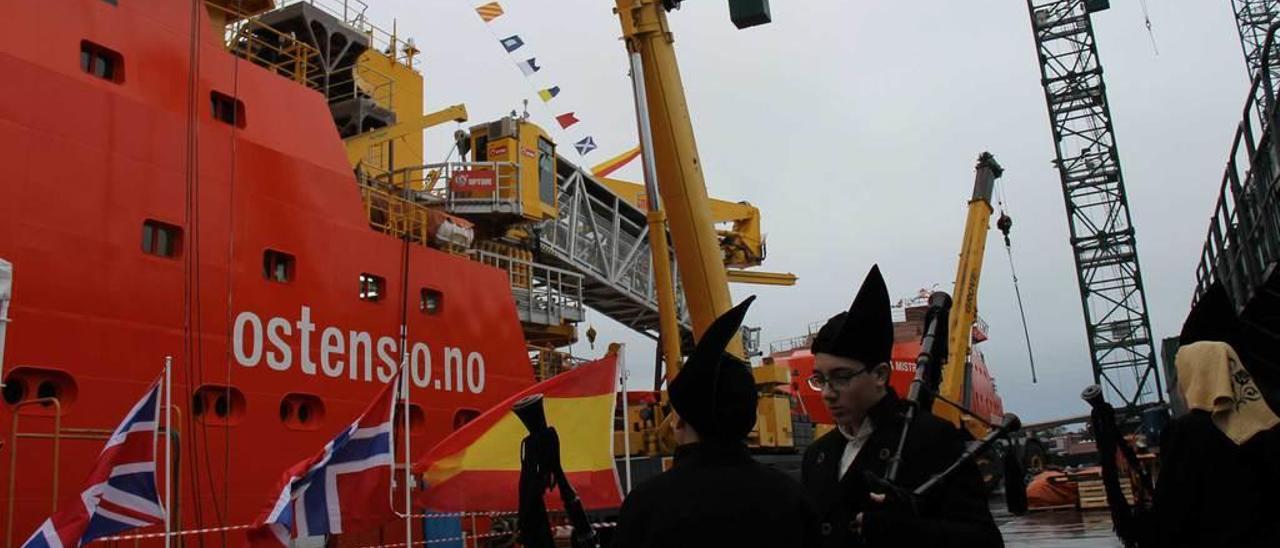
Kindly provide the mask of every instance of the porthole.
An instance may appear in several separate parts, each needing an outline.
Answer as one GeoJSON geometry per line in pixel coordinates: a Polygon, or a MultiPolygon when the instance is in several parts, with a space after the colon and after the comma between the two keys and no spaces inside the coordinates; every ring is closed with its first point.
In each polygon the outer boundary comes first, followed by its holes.
{"type": "Polygon", "coordinates": [[[3,398],[5,402],[10,405],[14,405],[25,399],[27,388],[26,383],[21,379],[10,379],[5,385],[3,389],[3,398]]]}
{"type": "Polygon", "coordinates": [[[191,413],[207,424],[234,425],[239,423],[243,419],[246,409],[247,403],[243,394],[238,388],[221,385],[203,385],[197,389],[193,397],[191,413]]]}
{"type": "Polygon", "coordinates": [[[282,422],[288,429],[308,431],[317,429],[322,425],[325,414],[325,406],[323,400],[316,395],[304,393],[291,393],[285,395],[281,402],[281,409],[280,416],[282,422]]]}
{"type": "Polygon", "coordinates": [[[26,401],[42,399],[39,406],[24,406],[22,414],[51,415],[54,411],[53,399],[58,402],[58,409],[65,413],[76,401],[78,393],[77,385],[69,373],[59,370],[25,366],[19,366],[10,371],[5,379],[2,394],[3,401],[9,405],[18,405],[26,401]]]}

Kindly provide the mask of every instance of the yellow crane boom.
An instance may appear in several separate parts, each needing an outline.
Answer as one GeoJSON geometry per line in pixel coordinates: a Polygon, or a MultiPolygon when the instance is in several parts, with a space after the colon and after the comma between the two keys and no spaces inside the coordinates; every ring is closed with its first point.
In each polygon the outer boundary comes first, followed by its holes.
{"type": "MultiPolygon", "coordinates": [[[[673,36],[668,25],[663,0],[615,0],[627,52],[640,54],[645,76],[645,97],[652,129],[653,155],[660,194],[667,217],[695,338],[700,337],[716,317],[732,307],[728,283],[713,219],[673,44],[673,36]]],[[[727,351],[742,356],[741,341],[736,339],[727,351]]],[[[668,364],[668,375],[674,373],[676,364],[668,364]]]]}
{"type": "Polygon", "coordinates": [[[350,164],[355,165],[366,155],[369,148],[379,143],[387,142],[449,121],[464,122],[468,120],[468,114],[465,105],[458,104],[430,113],[420,115],[414,118],[373,131],[358,134],[345,140],[350,164]]]}
{"type": "MultiPolygon", "coordinates": [[[[968,358],[971,347],[973,326],[977,318],[977,299],[990,217],[993,212],[991,202],[995,181],[1003,174],[1003,169],[989,152],[983,152],[978,159],[973,193],[968,205],[968,211],[953,291],[954,299],[949,318],[948,362],[944,369],[938,394],[953,402],[965,402],[965,378],[968,358]]],[[[940,401],[934,403],[933,414],[962,427],[960,412],[952,406],[940,401]]]]}

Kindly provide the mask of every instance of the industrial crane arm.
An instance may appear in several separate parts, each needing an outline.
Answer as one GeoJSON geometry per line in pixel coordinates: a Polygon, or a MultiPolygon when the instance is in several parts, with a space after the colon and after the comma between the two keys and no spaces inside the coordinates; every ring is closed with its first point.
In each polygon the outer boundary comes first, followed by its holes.
{"type": "Polygon", "coordinates": [[[355,135],[345,140],[350,163],[354,165],[364,156],[369,148],[376,144],[393,140],[449,121],[464,122],[468,120],[468,113],[464,104],[457,104],[438,111],[422,115],[417,118],[398,123],[376,130],[355,135]]]}
{"type": "MultiPolygon", "coordinates": [[[[987,151],[978,156],[973,194],[969,202],[968,211],[953,293],[955,297],[949,318],[948,360],[943,372],[942,381],[938,391],[943,398],[969,406],[966,397],[967,389],[965,380],[974,324],[977,318],[977,298],[990,217],[993,211],[991,200],[996,179],[1002,175],[1003,169],[987,151]]],[[[934,414],[961,427],[960,413],[954,407],[941,402],[935,402],[933,410],[934,414]]]]}

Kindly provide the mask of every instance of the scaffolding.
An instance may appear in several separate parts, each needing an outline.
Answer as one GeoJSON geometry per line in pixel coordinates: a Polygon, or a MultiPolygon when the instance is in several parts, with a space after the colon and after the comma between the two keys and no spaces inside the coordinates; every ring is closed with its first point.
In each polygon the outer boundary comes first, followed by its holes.
{"type": "MultiPolygon", "coordinates": [[[[1273,53],[1265,54],[1266,40],[1269,28],[1280,13],[1280,0],[1232,0],[1233,7],[1246,65],[1251,79],[1262,69],[1265,63],[1271,81],[1276,81],[1280,73],[1280,57],[1273,53]]],[[[1264,94],[1254,97],[1270,106],[1271,98],[1264,94]]],[[[1254,91],[1262,89],[1255,86],[1254,91]]]]}

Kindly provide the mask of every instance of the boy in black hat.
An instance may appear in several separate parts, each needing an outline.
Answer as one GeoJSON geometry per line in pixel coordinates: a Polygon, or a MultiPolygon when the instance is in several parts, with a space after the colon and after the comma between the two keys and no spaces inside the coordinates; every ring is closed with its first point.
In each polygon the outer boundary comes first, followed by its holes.
{"type": "Polygon", "coordinates": [[[749,365],[723,351],[736,334],[754,296],[718,318],[706,331],[695,349],[669,387],[670,402],[675,412],[674,428],[678,446],[671,469],[636,487],[627,497],[621,509],[614,547],[708,547],[712,546],[765,547],[816,546],[816,516],[801,487],[781,473],[757,464],[751,457],[744,441],[756,422],[757,394],[749,365]]]}
{"type": "MultiPolygon", "coordinates": [[[[905,405],[888,384],[894,334],[888,294],[877,265],[871,269],[849,310],[833,317],[821,328],[812,345],[816,365],[808,384],[820,392],[838,427],[814,442],[805,452],[802,467],[803,485],[818,507],[821,546],[834,548],[891,546],[898,547],[918,546],[980,548],[1004,546],[990,513],[977,467],[970,464],[914,503],[884,498],[886,489],[876,486],[874,478],[882,478],[896,450],[903,424],[905,405]]],[[[964,438],[957,428],[925,411],[916,414],[904,449],[896,485],[912,490],[953,463],[963,450],[964,438]]]]}

